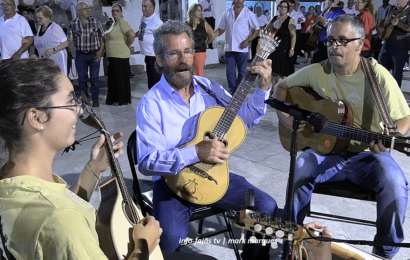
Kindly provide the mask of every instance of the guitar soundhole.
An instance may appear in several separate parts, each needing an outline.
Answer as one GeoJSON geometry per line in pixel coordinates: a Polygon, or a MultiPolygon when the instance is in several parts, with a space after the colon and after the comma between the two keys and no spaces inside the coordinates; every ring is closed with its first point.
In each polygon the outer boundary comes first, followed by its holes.
{"type": "MultiPolygon", "coordinates": [[[[208,131],[209,132],[205,132],[204,136],[204,140],[215,139],[213,138],[217,137],[216,135],[208,131]]],[[[224,139],[222,139],[218,137],[219,141],[221,141],[224,145],[224,147],[228,147],[228,141],[224,139]]]]}

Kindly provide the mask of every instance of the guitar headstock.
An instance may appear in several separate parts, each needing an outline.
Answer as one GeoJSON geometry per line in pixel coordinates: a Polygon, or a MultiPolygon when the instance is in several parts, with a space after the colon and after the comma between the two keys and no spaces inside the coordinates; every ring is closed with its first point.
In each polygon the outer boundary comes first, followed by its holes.
{"type": "Polygon", "coordinates": [[[410,138],[409,136],[405,137],[406,136],[401,136],[400,134],[394,135],[394,133],[390,133],[390,135],[395,137],[394,144],[394,149],[400,152],[406,154],[404,155],[410,156],[410,138]]]}
{"type": "Polygon", "coordinates": [[[102,121],[100,116],[96,110],[89,106],[90,102],[86,96],[83,92],[76,91],[76,94],[77,98],[81,99],[83,106],[82,105],[83,110],[83,114],[79,117],[82,122],[87,125],[100,131],[105,130],[105,127],[103,121],[102,121]]]}
{"type": "Polygon", "coordinates": [[[260,39],[259,40],[259,49],[257,53],[257,55],[265,59],[272,53],[273,53],[280,42],[277,37],[274,37],[276,31],[272,30],[265,29],[261,29],[259,35],[260,39]]]}
{"type": "Polygon", "coordinates": [[[233,224],[236,227],[256,233],[264,235],[269,236],[275,239],[280,239],[293,241],[294,240],[301,240],[304,238],[308,238],[313,237],[310,235],[318,236],[319,234],[314,231],[306,232],[305,228],[297,224],[288,221],[284,221],[279,218],[274,218],[269,215],[259,213],[259,212],[248,210],[241,210],[237,215],[233,224]]]}

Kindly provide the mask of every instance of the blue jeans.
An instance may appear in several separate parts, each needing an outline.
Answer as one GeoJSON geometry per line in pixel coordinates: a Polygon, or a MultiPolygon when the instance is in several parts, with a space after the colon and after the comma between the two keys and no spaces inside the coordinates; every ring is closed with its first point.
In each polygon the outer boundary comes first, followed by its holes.
{"type": "MultiPolygon", "coordinates": [[[[181,246],[178,240],[187,238],[188,232],[188,223],[193,211],[197,205],[178,199],[166,186],[163,180],[161,179],[155,182],[153,189],[153,200],[154,216],[161,224],[163,231],[161,237],[160,246],[163,251],[178,251],[181,246]]],[[[271,196],[249,183],[244,177],[230,173],[230,181],[228,189],[222,199],[211,205],[219,208],[238,211],[244,208],[245,193],[249,189],[255,190],[255,205],[254,210],[274,216],[277,209],[277,203],[271,196]]],[[[269,259],[269,245],[263,247],[259,244],[245,244],[243,250],[248,257],[247,259],[256,259],[260,260],[269,259]]]]}
{"type": "Polygon", "coordinates": [[[248,52],[225,52],[226,66],[226,74],[228,83],[229,91],[233,92],[236,91],[236,90],[240,83],[246,71],[248,55],[248,52]],[[236,68],[238,71],[238,75],[236,78],[236,68]]]}
{"type": "Polygon", "coordinates": [[[88,87],[87,83],[88,75],[88,71],[90,71],[90,75],[91,87],[90,89],[91,93],[92,101],[99,101],[99,89],[100,91],[99,82],[99,78],[100,62],[95,61],[96,51],[88,53],[84,53],[77,50],[76,55],[75,63],[78,75],[78,79],[79,85],[80,90],[84,92],[88,98],[88,87]]]}
{"type": "MultiPolygon", "coordinates": [[[[402,170],[388,152],[377,154],[370,152],[363,152],[349,158],[345,159],[340,154],[322,155],[309,148],[298,157],[296,164],[294,186],[295,190],[292,221],[302,224],[307,212],[313,190],[315,184],[324,182],[348,180],[353,183],[376,192],[377,208],[377,218],[376,223],[377,233],[375,239],[381,241],[400,243],[404,240],[403,227],[407,205],[408,193],[407,181],[402,170]]],[[[398,252],[398,248],[387,246],[374,246],[379,254],[384,257],[391,258],[398,252]]]]}
{"type": "Polygon", "coordinates": [[[388,43],[384,43],[380,51],[378,59],[378,63],[385,67],[388,71],[392,70],[392,74],[395,79],[400,87],[401,87],[403,75],[403,68],[405,64],[408,60],[408,52],[409,48],[406,44],[402,44],[392,45],[388,43]]]}

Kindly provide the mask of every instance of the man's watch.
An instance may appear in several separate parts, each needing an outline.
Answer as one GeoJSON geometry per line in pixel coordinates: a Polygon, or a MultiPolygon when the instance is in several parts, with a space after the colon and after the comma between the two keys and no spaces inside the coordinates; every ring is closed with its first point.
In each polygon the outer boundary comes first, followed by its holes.
{"type": "Polygon", "coordinates": [[[22,54],[23,53],[16,52],[17,55],[21,56],[22,54]]]}
{"type": "Polygon", "coordinates": [[[290,50],[294,50],[294,48],[290,48],[290,50]]]}

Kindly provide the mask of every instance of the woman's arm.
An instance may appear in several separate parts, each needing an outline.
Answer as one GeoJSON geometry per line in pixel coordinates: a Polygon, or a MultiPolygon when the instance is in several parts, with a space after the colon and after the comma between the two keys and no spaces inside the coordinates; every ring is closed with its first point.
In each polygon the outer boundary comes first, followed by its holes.
{"type": "Polygon", "coordinates": [[[131,29],[127,31],[126,35],[127,37],[126,44],[128,47],[129,49],[131,45],[134,42],[135,38],[135,32],[131,29]]]}
{"type": "Polygon", "coordinates": [[[213,30],[209,24],[205,21],[204,20],[205,25],[205,29],[207,34],[207,42],[206,40],[205,45],[207,45],[211,43],[215,38],[213,30]]]}
{"type": "Polygon", "coordinates": [[[296,27],[294,22],[292,18],[291,18],[289,22],[289,26],[288,26],[290,33],[290,37],[291,39],[290,44],[289,57],[292,57],[294,54],[294,50],[296,42],[296,27]]]}

